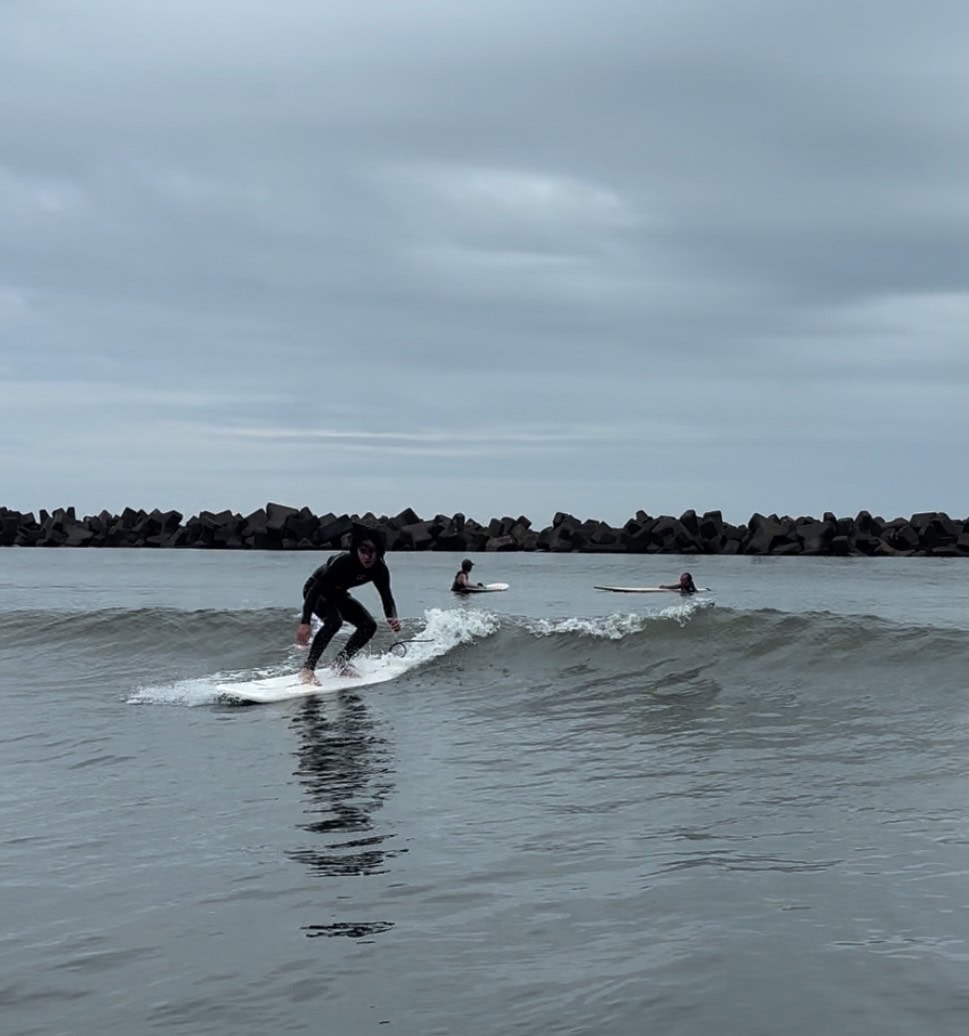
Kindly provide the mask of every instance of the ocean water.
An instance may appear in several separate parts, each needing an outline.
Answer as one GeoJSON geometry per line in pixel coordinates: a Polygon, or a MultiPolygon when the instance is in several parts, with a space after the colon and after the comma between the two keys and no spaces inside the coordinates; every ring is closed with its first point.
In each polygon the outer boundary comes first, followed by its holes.
{"type": "MultiPolygon", "coordinates": [[[[969,1029],[969,571],[965,560],[479,555],[474,577],[511,583],[508,592],[457,600],[446,591],[460,557],[440,554],[389,555],[395,593],[412,647],[398,678],[363,690],[259,706],[226,705],[214,685],[294,669],[302,656],[292,644],[303,580],[325,554],[7,549],[0,551],[0,1024],[3,1034],[149,1033],[518,1034],[962,1034],[969,1029]],[[672,582],[685,566],[712,592],[693,598],[610,595],[593,585],[672,582]]],[[[365,586],[356,595],[379,616],[377,593],[365,586]]],[[[394,638],[383,628],[372,645],[379,656],[394,638]]]]}

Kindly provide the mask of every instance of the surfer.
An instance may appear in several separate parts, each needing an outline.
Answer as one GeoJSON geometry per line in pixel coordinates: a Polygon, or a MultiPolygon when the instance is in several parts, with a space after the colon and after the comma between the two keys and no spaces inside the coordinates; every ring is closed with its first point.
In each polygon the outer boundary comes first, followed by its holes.
{"type": "MultiPolygon", "coordinates": [[[[474,584],[471,583],[471,572],[474,562],[467,558],[462,561],[460,570],[455,575],[451,588],[452,592],[463,593],[470,592],[474,584]]],[[[479,582],[476,585],[480,588],[483,584],[479,582]]]]}
{"type": "Polygon", "coordinates": [[[697,592],[697,588],[695,585],[692,575],[688,572],[684,572],[680,576],[677,584],[660,585],[660,589],[669,590],[678,590],[682,593],[688,594],[697,592]]]}
{"type": "Polygon", "coordinates": [[[349,661],[376,633],[376,622],[368,610],[348,593],[351,588],[372,582],[380,595],[388,625],[396,634],[401,628],[390,586],[390,575],[384,560],[384,545],[379,531],[356,525],[351,535],[350,550],[333,556],[313,572],[303,587],[303,606],[300,623],[296,632],[296,642],[304,646],[309,642],[311,615],[315,613],[323,624],[313,639],[307,658],[299,674],[300,683],[318,685],[315,669],[323,652],[344,621],[357,628],[333,662],[333,668],[343,676],[358,676],[349,661]]]}

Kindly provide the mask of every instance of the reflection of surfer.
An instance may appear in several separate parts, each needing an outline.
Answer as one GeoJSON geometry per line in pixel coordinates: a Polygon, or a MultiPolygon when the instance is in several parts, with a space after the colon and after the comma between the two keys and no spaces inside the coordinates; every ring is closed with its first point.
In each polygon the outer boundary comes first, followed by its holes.
{"type": "Polygon", "coordinates": [[[660,585],[660,589],[669,590],[679,590],[680,592],[689,594],[697,592],[697,588],[695,585],[692,575],[688,572],[684,572],[680,576],[677,584],[660,585]]]}
{"type": "Polygon", "coordinates": [[[463,593],[470,592],[475,586],[480,587],[484,585],[479,582],[476,584],[471,584],[471,572],[474,562],[469,559],[464,559],[461,564],[461,568],[455,575],[451,588],[452,592],[463,593]]]}
{"type": "MultiPolygon", "coordinates": [[[[351,692],[341,695],[342,708],[335,713],[321,707],[318,699],[309,699],[291,722],[299,740],[295,775],[308,795],[308,822],[296,825],[303,833],[302,844],[287,850],[287,857],[307,867],[312,875],[334,879],[382,874],[396,852],[383,846],[394,835],[379,831],[376,818],[385,799],[393,792],[392,755],[386,740],[378,734],[360,698],[351,692]]],[[[308,938],[346,936],[354,938],[379,933],[394,926],[384,919],[334,921],[331,915],[328,919],[301,925],[308,938]]],[[[325,897],[328,912],[341,897],[333,893],[325,897]]]]}
{"type": "Polygon", "coordinates": [[[371,873],[380,862],[368,848],[369,838],[347,843],[346,834],[368,832],[373,829],[373,815],[386,795],[388,788],[386,781],[374,779],[387,770],[388,748],[384,739],[374,734],[372,722],[359,698],[350,691],[335,719],[320,707],[318,699],[309,699],[292,721],[300,739],[296,776],[308,792],[315,820],[299,826],[316,836],[322,836],[323,842],[291,855],[323,874],[352,874],[371,873]]]}

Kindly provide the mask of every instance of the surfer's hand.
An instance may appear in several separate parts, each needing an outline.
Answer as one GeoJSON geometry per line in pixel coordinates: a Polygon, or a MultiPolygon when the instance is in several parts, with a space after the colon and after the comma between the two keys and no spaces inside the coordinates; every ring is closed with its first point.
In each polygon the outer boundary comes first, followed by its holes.
{"type": "Polygon", "coordinates": [[[296,643],[302,646],[306,646],[309,641],[311,628],[309,624],[301,624],[297,627],[296,634],[296,643]]]}
{"type": "Polygon", "coordinates": [[[400,620],[394,617],[389,617],[387,620],[389,626],[393,632],[398,633],[400,632],[401,626],[400,620]]]}

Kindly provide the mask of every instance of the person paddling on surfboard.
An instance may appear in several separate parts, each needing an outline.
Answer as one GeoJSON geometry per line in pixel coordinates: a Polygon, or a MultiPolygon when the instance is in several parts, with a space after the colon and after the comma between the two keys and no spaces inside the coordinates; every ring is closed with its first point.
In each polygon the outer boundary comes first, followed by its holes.
{"type": "MultiPolygon", "coordinates": [[[[451,588],[452,592],[463,593],[468,593],[475,584],[471,584],[471,572],[474,562],[469,559],[464,559],[461,564],[461,568],[455,575],[451,588]]],[[[480,582],[476,584],[479,588],[484,585],[480,582]]]]}
{"type": "Polygon", "coordinates": [[[384,544],[379,531],[356,525],[351,535],[350,550],[333,556],[323,565],[316,569],[304,585],[301,621],[296,632],[296,642],[304,646],[309,642],[311,615],[315,613],[323,623],[313,640],[305,663],[299,674],[300,683],[318,685],[315,669],[323,652],[344,621],[356,627],[348,642],[334,660],[333,668],[343,676],[358,676],[349,661],[376,633],[376,622],[368,610],[348,593],[351,588],[372,582],[380,595],[388,625],[396,634],[401,628],[390,586],[390,575],[384,560],[384,544]]]}
{"type": "Polygon", "coordinates": [[[692,575],[688,572],[683,572],[679,578],[678,584],[660,585],[660,589],[669,590],[678,590],[682,593],[696,593],[698,588],[695,585],[692,575]]]}

